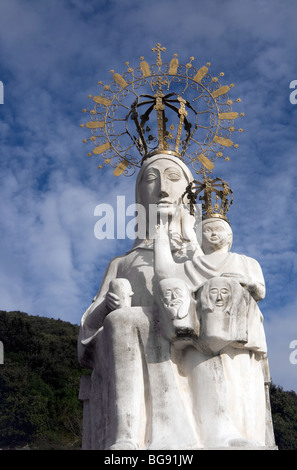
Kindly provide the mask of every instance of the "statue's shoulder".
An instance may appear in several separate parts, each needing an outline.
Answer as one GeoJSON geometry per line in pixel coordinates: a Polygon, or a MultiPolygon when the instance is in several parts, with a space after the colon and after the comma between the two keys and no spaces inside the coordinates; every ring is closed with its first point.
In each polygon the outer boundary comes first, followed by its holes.
{"type": "Polygon", "coordinates": [[[135,258],[139,256],[139,251],[137,250],[131,250],[124,254],[112,258],[107,267],[105,275],[111,276],[109,275],[111,274],[115,277],[117,277],[117,273],[122,271],[123,269],[131,264],[135,258]]]}
{"type": "MultiPolygon", "coordinates": [[[[117,256],[111,259],[108,264],[105,270],[105,272],[103,278],[103,282],[98,292],[99,293],[102,289],[102,285],[104,284],[104,281],[117,277],[117,273],[125,256],[126,255],[120,255],[122,256],[117,256]]],[[[95,299],[98,297],[98,293],[97,295],[95,299]]]]}
{"type": "Polygon", "coordinates": [[[127,256],[125,253],[124,255],[120,255],[113,258],[112,258],[108,264],[108,265],[107,269],[112,268],[114,268],[118,266],[124,261],[127,256]]]}
{"type": "Polygon", "coordinates": [[[231,256],[240,258],[246,262],[249,263],[253,264],[254,263],[259,264],[257,260],[256,259],[251,257],[247,255],[234,252],[229,252],[230,257],[231,256]]]}
{"type": "Polygon", "coordinates": [[[260,268],[260,263],[254,258],[249,256],[243,255],[245,258],[247,262],[248,263],[253,266],[260,268]]]}
{"type": "Polygon", "coordinates": [[[230,252],[230,256],[231,254],[234,258],[240,258],[242,263],[247,267],[248,271],[255,273],[260,276],[262,277],[262,269],[260,264],[256,259],[246,255],[242,254],[234,253],[235,252],[230,252]]]}

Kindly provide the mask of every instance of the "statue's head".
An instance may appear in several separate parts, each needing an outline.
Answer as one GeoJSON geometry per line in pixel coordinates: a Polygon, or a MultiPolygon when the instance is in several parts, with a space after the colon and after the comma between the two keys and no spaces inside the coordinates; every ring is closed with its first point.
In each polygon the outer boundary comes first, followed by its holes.
{"type": "Polygon", "coordinates": [[[165,154],[161,154],[149,158],[144,161],[138,176],[136,186],[136,202],[143,204],[146,209],[150,203],[158,205],[158,211],[165,214],[174,211],[176,205],[180,205],[182,201],[182,196],[189,182],[193,180],[193,176],[185,164],[179,158],[165,154]]]}
{"type": "Polygon", "coordinates": [[[215,217],[203,220],[202,227],[202,248],[205,254],[209,254],[218,250],[230,251],[232,245],[233,237],[233,233],[231,227],[228,222],[220,218],[215,217]]]}
{"type": "Polygon", "coordinates": [[[226,310],[230,302],[232,293],[231,286],[229,282],[224,278],[217,277],[212,279],[209,286],[208,295],[210,301],[214,308],[217,309],[226,310]]]}
{"type": "Polygon", "coordinates": [[[185,317],[188,313],[190,307],[191,299],[191,293],[187,285],[183,280],[174,278],[167,278],[160,281],[158,285],[158,295],[159,303],[162,309],[167,313],[169,318],[173,319],[178,318],[180,319],[185,317]]]}
{"type": "Polygon", "coordinates": [[[196,295],[197,305],[197,311],[200,323],[200,334],[203,339],[202,343],[205,348],[216,354],[229,344],[235,342],[241,345],[246,344],[247,340],[247,324],[250,296],[247,290],[234,278],[229,278],[221,276],[212,278],[205,282],[198,290],[196,295]]]}
{"type": "Polygon", "coordinates": [[[249,301],[249,295],[246,289],[244,289],[236,279],[222,276],[212,278],[205,282],[198,290],[196,296],[198,304],[198,309],[203,315],[203,312],[216,312],[221,313],[237,311],[241,303],[246,307],[249,301]]]}
{"type": "MultiPolygon", "coordinates": [[[[148,226],[150,214],[155,213],[157,222],[157,216],[165,220],[169,218],[175,219],[179,226],[174,227],[184,240],[191,240],[193,234],[189,235],[193,229],[195,221],[194,217],[190,215],[189,210],[182,201],[182,197],[188,184],[193,180],[193,176],[187,166],[177,157],[165,154],[160,154],[151,157],[144,161],[138,175],[136,183],[136,203],[140,204],[145,208],[146,226],[148,226]]],[[[140,224],[145,222],[141,219],[140,224]]],[[[152,224],[156,225],[153,220],[152,224]]]]}

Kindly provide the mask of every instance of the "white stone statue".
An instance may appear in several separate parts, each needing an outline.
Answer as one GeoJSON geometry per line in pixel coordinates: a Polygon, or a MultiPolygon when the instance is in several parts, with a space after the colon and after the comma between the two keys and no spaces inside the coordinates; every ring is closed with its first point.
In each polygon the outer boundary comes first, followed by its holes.
{"type": "Polygon", "coordinates": [[[171,255],[165,226],[161,225],[155,243],[155,265],[156,273],[159,278],[165,278],[170,275],[182,279],[186,279],[191,289],[197,292],[197,313],[200,326],[200,331],[197,351],[193,347],[185,352],[184,362],[192,393],[199,435],[204,448],[237,447],[255,448],[264,447],[267,443],[267,418],[265,381],[263,374],[263,363],[267,350],[263,325],[263,318],[257,303],[265,296],[265,285],[261,269],[257,261],[248,257],[230,252],[232,241],[232,231],[230,226],[225,220],[218,218],[210,218],[203,221],[202,236],[202,248],[205,255],[195,254],[193,259],[180,264],[175,263],[171,255]]]}
{"type": "MultiPolygon", "coordinates": [[[[133,249],[125,255],[113,259],[107,269],[100,289],[93,302],[82,318],[78,346],[80,363],[93,369],[92,379],[88,393],[81,391],[81,397],[89,396],[87,408],[90,416],[85,427],[84,448],[100,449],[188,448],[197,444],[194,420],[188,410],[189,404],[180,389],[180,382],[186,380],[180,374],[171,352],[171,344],[161,331],[159,321],[160,313],[156,301],[157,281],[154,274],[154,239],[149,237],[144,239],[136,239],[133,249]],[[127,279],[130,283],[133,294],[131,298],[131,307],[122,306],[114,292],[110,293],[110,282],[116,278],[127,279]]],[[[164,217],[170,215],[172,222],[170,238],[171,247],[174,259],[187,259],[195,249],[199,249],[193,228],[194,222],[193,218],[181,203],[181,197],[187,184],[193,179],[187,167],[177,158],[165,155],[148,158],[143,164],[136,181],[136,202],[146,207],[146,220],[139,220],[140,224],[146,224],[149,236],[149,204],[156,205],[158,212],[164,217]]]]}
{"type": "Polygon", "coordinates": [[[257,303],[265,296],[265,286],[260,265],[253,259],[231,252],[232,232],[230,225],[221,219],[207,219],[203,222],[202,249],[198,244],[194,228],[195,220],[181,199],[186,187],[194,178],[180,159],[163,153],[145,160],[139,173],[136,184],[136,202],[144,206],[146,218],[141,211],[139,223],[146,225],[146,238],[137,238],[131,251],[112,260],[106,271],[100,290],[82,318],[78,343],[78,351],[81,364],[92,369],[91,379],[83,378],[80,395],[84,403],[84,426],[83,449],[154,449],[269,448],[275,444],[269,425],[271,418],[265,385],[268,381],[264,373],[265,368],[266,346],[262,316],[257,303]],[[155,226],[149,217],[151,204],[158,218],[158,224],[154,233],[155,226]]]}

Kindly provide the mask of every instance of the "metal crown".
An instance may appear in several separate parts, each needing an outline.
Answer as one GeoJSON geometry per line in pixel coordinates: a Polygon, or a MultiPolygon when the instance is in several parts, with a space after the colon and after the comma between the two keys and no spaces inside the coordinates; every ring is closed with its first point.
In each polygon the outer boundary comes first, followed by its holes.
{"type": "Polygon", "coordinates": [[[226,215],[233,202],[233,192],[228,183],[220,178],[212,179],[204,173],[202,182],[194,180],[188,185],[185,192],[181,197],[187,196],[190,206],[190,211],[193,216],[194,214],[194,207],[198,196],[200,193],[199,199],[202,203],[202,219],[204,220],[210,218],[219,218],[225,220],[230,224],[230,222],[226,215]]]}
{"type": "MultiPolygon", "coordinates": [[[[94,149],[87,156],[100,156],[101,160],[98,169],[102,168],[104,164],[110,164],[114,169],[114,176],[133,174],[145,159],[156,153],[165,153],[179,157],[186,165],[190,165],[196,174],[211,173],[214,168],[214,162],[219,158],[229,160],[223,153],[225,148],[238,147],[231,138],[234,131],[242,132],[242,129],[234,129],[234,120],[243,115],[232,111],[233,101],[229,99],[228,93],[234,84],[220,86],[218,77],[212,77],[209,73],[210,62],[199,68],[193,67],[194,56],[184,65],[179,63],[177,53],[169,63],[163,63],[161,53],[167,50],[158,43],[151,51],[157,53],[157,61],[150,65],[141,56],[139,66],[133,68],[126,62],[127,70],[121,74],[111,70],[113,80],[108,86],[98,82],[103,89],[99,95],[89,95],[95,106],[91,109],[82,111],[90,114],[90,120],[80,125],[90,130],[91,136],[83,142],[93,141],[94,149]],[[134,147],[139,152],[134,152],[134,147]]],[[[223,78],[224,73],[218,75],[223,78]]]]}

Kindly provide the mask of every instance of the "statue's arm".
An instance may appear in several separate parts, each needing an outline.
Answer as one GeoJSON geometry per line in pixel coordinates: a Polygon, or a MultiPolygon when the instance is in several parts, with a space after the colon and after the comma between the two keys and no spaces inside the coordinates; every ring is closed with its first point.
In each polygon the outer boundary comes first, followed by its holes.
{"type": "Polygon", "coordinates": [[[239,274],[235,273],[224,273],[223,276],[226,277],[231,277],[237,279],[240,284],[246,289],[255,300],[257,302],[262,300],[265,298],[266,290],[265,283],[261,267],[257,261],[251,258],[245,257],[248,267],[246,275],[239,274]]]}
{"type": "Polygon", "coordinates": [[[237,279],[240,284],[244,287],[257,302],[264,299],[265,295],[265,284],[254,280],[250,277],[247,277],[240,274],[232,273],[225,273],[221,276],[237,279]]]}
{"type": "Polygon", "coordinates": [[[169,237],[168,232],[168,224],[163,225],[162,220],[156,228],[156,237],[154,240],[154,270],[155,276],[159,279],[169,278],[175,277],[180,278],[184,278],[184,268],[183,263],[179,264],[174,261],[171,250],[169,237]]]}
{"type": "Polygon", "coordinates": [[[119,262],[122,257],[117,257],[112,260],[109,264],[107,268],[101,285],[99,290],[92,303],[86,311],[82,319],[82,325],[86,327],[91,330],[96,330],[101,327],[106,316],[112,309],[107,301],[109,286],[111,280],[117,277],[119,262]]]}
{"type": "Polygon", "coordinates": [[[249,292],[251,295],[257,302],[262,300],[265,298],[266,290],[265,285],[264,283],[256,282],[251,281],[246,287],[249,292]]]}

